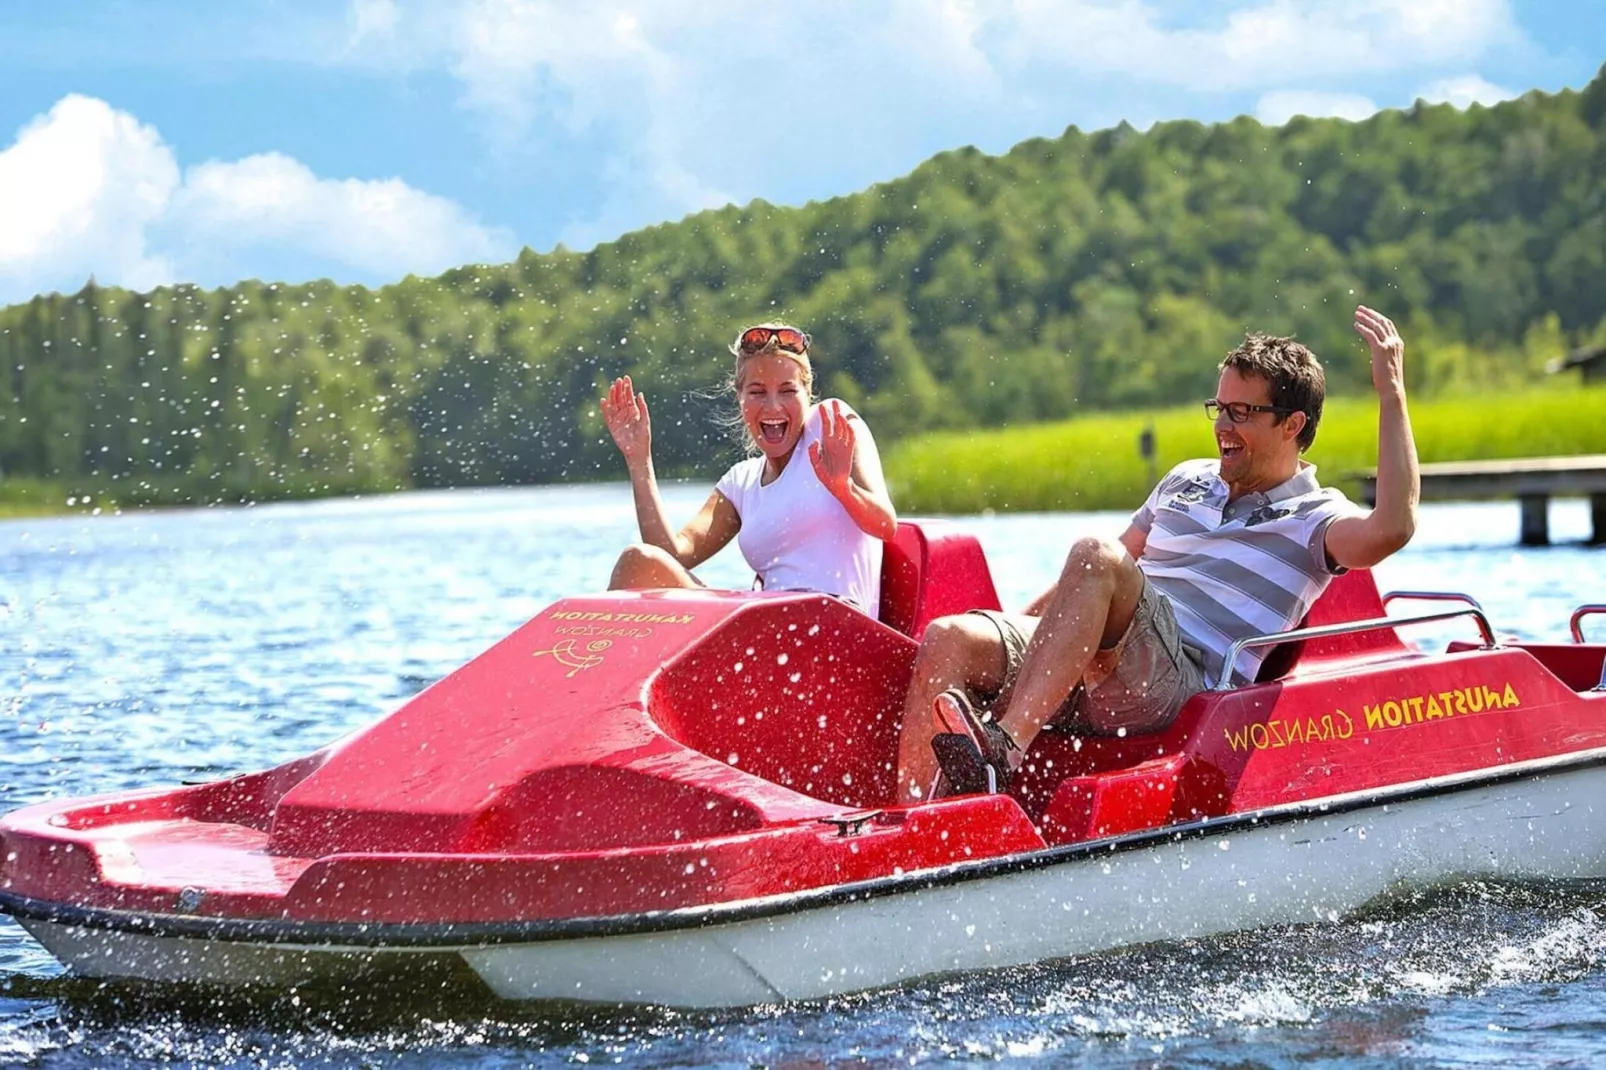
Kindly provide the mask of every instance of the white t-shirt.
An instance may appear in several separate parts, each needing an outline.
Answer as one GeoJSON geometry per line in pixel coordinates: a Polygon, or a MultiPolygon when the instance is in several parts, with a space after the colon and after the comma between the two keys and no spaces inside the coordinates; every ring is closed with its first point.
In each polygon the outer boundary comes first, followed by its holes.
{"type": "MultiPolygon", "coordinates": [[[[769,485],[760,485],[766,461],[762,455],[735,464],[715,487],[735,507],[741,522],[737,545],[768,591],[807,590],[836,595],[874,617],[878,615],[883,543],[859,528],[845,509],[817,477],[808,454],[809,446],[820,439],[822,402],[810,409],[801,437],[782,473],[769,485]]],[[[856,419],[853,430],[860,441],[874,443],[864,421],[856,419]]],[[[847,404],[840,403],[844,415],[853,412],[847,404]]]]}

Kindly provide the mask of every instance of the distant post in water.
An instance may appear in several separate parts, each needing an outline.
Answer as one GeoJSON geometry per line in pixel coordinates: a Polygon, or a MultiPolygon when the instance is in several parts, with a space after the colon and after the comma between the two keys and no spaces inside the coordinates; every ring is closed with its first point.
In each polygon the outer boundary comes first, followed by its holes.
{"type": "MultiPolygon", "coordinates": [[[[1589,501],[1592,530],[1588,541],[1592,544],[1606,543],[1606,454],[1595,455],[1543,457],[1424,464],[1420,466],[1421,500],[1516,498],[1520,506],[1519,544],[1526,546],[1549,545],[1548,506],[1552,496],[1585,496],[1589,501]]],[[[1358,473],[1364,498],[1369,505],[1376,505],[1376,469],[1358,473]]]]}
{"type": "Polygon", "coordinates": [[[1155,431],[1151,421],[1140,433],[1138,441],[1139,454],[1147,462],[1148,484],[1152,488],[1157,481],[1155,431]]]}

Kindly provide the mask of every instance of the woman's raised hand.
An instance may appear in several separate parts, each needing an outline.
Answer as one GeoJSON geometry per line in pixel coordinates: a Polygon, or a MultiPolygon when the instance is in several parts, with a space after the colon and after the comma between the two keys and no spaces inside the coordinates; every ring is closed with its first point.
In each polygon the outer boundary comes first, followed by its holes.
{"type": "Polygon", "coordinates": [[[650,458],[651,440],[650,416],[645,395],[636,393],[628,375],[615,380],[601,402],[601,410],[610,433],[628,464],[634,464],[650,458]]]}
{"type": "Polygon", "coordinates": [[[809,446],[809,457],[817,476],[822,484],[838,497],[847,492],[852,469],[856,438],[851,419],[842,413],[840,403],[833,400],[828,407],[822,405],[821,420],[822,425],[820,439],[809,446]]]}

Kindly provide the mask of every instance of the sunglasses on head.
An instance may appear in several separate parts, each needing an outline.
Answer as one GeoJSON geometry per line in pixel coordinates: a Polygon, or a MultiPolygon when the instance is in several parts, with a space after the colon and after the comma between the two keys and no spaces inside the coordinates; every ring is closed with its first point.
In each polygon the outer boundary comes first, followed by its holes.
{"type": "Polygon", "coordinates": [[[1206,414],[1213,422],[1224,411],[1231,423],[1240,424],[1248,420],[1252,414],[1263,412],[1285,415],[1289,415],[1298,410],[1289,408],[1269,405],[1258,405],[1239,402],[1224,403],[1214,399],[1203,402],[1206,414]]]}
{"type": "Polygon", "coordinates": [[[739,347],[744,354],[756,353],[768,347],[773,339],[775,347],[795,354],[802,354],[807,352],[811,340],[809,335],[795,328],[783,327],[779,328],[756,326],[744,331],[739,341],[739,347]]]}

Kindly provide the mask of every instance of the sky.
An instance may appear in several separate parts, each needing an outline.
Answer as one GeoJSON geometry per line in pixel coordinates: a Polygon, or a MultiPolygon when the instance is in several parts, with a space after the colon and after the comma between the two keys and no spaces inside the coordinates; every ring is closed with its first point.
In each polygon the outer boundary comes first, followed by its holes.
{"type": "Polygon", "coordinates": [[[969,145],[997,154],[1026,138],[1179,118],[1215,121],[1246,113],[1272,125],[1298,114],[1356,119],[1419,99],[1489,105],[1531,90],[1582,89],[1606,63],[1606,5],[1594,0],[738,0],[0,0],[0,305],[87,281],[142,289],[180,281],[218,287],[246,278],[293,282],[323,277],[371,286],[468,263],[510,261],[523,247],[586,249],[632,230],[755,197],[787,206],[849,193],[905,174],[934,153],[969,145]]]}

